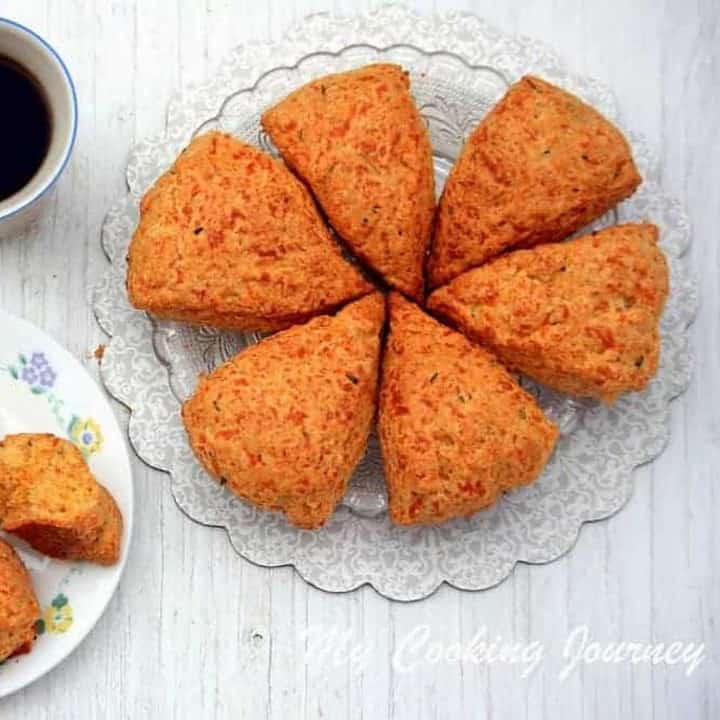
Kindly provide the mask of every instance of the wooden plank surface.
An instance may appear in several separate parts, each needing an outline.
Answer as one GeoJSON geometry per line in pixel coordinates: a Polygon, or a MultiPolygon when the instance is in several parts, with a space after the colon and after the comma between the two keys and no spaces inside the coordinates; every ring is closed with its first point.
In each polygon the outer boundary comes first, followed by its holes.
{"type": "MultiPolygon", "coordinates": [[[[694,227],[694,248],[688,260],[700,277],[702,306],[693,334],[697,370],[690,390],[673,408],[671,443],[660,459],[637,473],[635,494],[626,508],[611,520],[584,527],[573,552],[549,566],[518,567],[510,579],[486,593],[463,593],[445,586],[427,600],[410,604],[390,603],[368,587],[346,595],[328,595],[309,586],[289,568],[266,570],[241,560],[221,532],[190,523],[175,506],[163,476],[134,461],[138,498],[134,545],[120,589],[94,632],[65,663],[29,688],[0,703],[0,718],[196,718],[502,718],[602,719],[607,718],[708,719],[720,718],[720,541],[718,471],[720,464],[720,262],[717,237],[720,224],[720,9],[714,0],[583,1],[445,2],[427,0],[412,3],[423,14],[459,8],[482,14],[504,31],[536,36],[557,50],[575,71],[595,76],[614,88],[625,120],[661,150],[664,186],[687,204],[694,227]],[[705,642],[707,658],[689,678],[681,666],[597,663],[579,665],[562,681],[563,647],[572,630],[584,625],[597,641],[705,642]],[[484,631],[488,640],[541,646],[545,654],[526,678],[533,661],[484,663],[454,656],[435,658],[431,648],[467,647],[484,631]]],[[[132,143],[162,129],[166,103],[174,89],[206,79],[231,48],[251,38],[278,39],[289,24],[307,13],[330,9],[345,13],[370,8],[378,3],[346,0],[245,2],[222,0],[170,3],[110,0],[0,0],[0,14],[34,27],[59,49],[74,74],[80,99],[80,131],[74,158],[56,194],[52,214],[42,231],[0,243],[0,306],[45,328],[98,375],[89,353],[103,339],[89,308],[89,290],[106,265],[97,238],[105,210],[124,190],[124,165],[132,143]]]]}

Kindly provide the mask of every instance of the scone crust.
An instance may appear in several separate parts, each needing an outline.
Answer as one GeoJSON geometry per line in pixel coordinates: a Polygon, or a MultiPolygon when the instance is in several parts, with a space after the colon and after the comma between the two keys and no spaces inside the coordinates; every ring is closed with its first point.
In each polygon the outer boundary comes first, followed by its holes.
{"type": "Polygon", "coordinates": [[[464,274],[431,295],[427,306],[473,339],[492,349],[506,365],[562,392],[613,402],[620,393],[643,390],[657,371],[660,350],[659,321],[669,290],[667,259],[657,244],[659,228],[647,222],[612,227],[581,238],[510,253],[464,274]]]}
{"type": "Polygon", "coordinates": [[[100,485],[100,512],[103,518],[102,525],[96,539],[88,542],[82,542],[73,547],[68,549],[68,557],[102,565],[114,565],[120,558],[124,523],[121,512],[114,498],[104,486],[100,485]]]}
{"type": "Polygon", "coordinates": [[[471,134],[449,176],[439,205],[428,269],[430,286],[434,288],[447,283],[465,270],[480,265],[503,251],[563,239],[601,215],[634,192],[641,181],[628,144],[621,132],[600,113],[573,95],[537,77],[527,76],[514,85],[471,134]]]}
{"type": "Polygon", "coordinates": [[[301,528],[317,528],[326,522],[343,495],[355,467],[364,453],[375,407],[380,341],[384,317],[384,296],[375,292],[347,306],[335,316],[322,316],[261,341],[202,378],[195,393],[183,406],[183,418],[193,450],[208,472],[238,495],[263,508],[283,511],[291,522],[301,528]]]}
{"type": "Polygon", "coordinates": [[[29,651],[35,638],[35,623],[40,615],[40,608],[28,572],[14,549],[4,540],[0,539],[0,662],[15,654],[29,651]]]}
{"type": "Polygon", "coordinates": [[[494,503],[502,492],[534,481],[540,474],[552,452],[558,435],[557,429],[544,415],[533,399],[497,361],[491,354],[427,315],[417,307],[397,294],[391,294],[389,301],[390,330],[384,357],[378,425],[389,497],[390,516],[394,522],[405,525],[439,523],[452,518],[470,515],[494,503]]]}
{"type": "Polygon", "coordinates": [[[342,257],[340,248],[323,222],[309,192],[280,161],[226,134],[212,131],[198,137],[179,155],[172,168],[157,180],[141,201],[139,224],[133,236],[128,255],[128,294],[133,305],[160,317],[229,329],[273,331],[335,308],[373,290],[357,268],[342,257]]]}
{"type": "Polygon", "coordinates": [[[348,72],[322,77],[303,86],[263,114],[262,123],[285,160],[310,186],[332,225],[356,255],[377,272],[392,286],[413,298],[420,299],[424,292],[423,267],[430,234],[435,204],[432,153],[428,131],[412,99],[408,74],[399,66],[391,64],[374,64],[348,72]]]}

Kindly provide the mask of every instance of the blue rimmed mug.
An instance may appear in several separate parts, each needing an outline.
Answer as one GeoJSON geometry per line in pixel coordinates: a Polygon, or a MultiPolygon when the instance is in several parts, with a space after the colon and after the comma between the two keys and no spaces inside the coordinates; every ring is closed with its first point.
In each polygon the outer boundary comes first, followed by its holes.
{"type": "Polygon", "coordinates": [[[20,232],[40,215],[51,190],[67,165],[74,145],[77,129],[77,101],[74,85],[66,66],[56,51],[34,31],[11,20],[0,18],[0,56],[5,56],[27,70],[41,86],[47,102],[51,121],[51,132],[48,147],[44,159],[31,179],[12,195],[0,200],[0,237],[6,237],[20,232]]]}

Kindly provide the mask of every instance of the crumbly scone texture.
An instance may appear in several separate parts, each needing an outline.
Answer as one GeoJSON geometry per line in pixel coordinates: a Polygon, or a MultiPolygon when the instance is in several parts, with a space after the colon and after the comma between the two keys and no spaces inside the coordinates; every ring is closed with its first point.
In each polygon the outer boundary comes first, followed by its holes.
{"type": "Polygon", "coordinates": [[[438,210],[428,270],[430,287],[436,287],[445,284],[467,269],[481,264],[503,251],[563,239],[590,222],[633,193],[641,181],[628,144],[621,132],[602,115],[573,95],[536,77],[526,76],[516,83],[470,135],[447,180],[438,210]]]}
{"type": "Polygon", "coordinates": [[[420,299],[424,292],[423,267],[430,236],[435,204],[432,153],[428,131],[411,97],[409,76],[399,65],[375,64],[347,72],[323,77],[306,84],[263,114],[262,123],[285,160],[310,186],[332,225],[356,255],[377,272],[392,286],[413,298],[420,299]]]}
{"type": "Polygon", "coordinates": [[[650,223],[620,225],[573,240],[512,252],[462,275],[430,296],[428,307],[475,340],[492,349],[508,366],[562,392],[613,402],[620,393],[643,390],[657,371],[660,347],[659,321],[668,293],[668,270],[665,256],[657,245],[658,228],[650,223]]]}
{"type": "Polygon", "coordinates": [[[439,523],[454,517],[467,516],[494,503],[502,492],[533,481],[540,475],[554,448],[559,433],[532,398],[491,354],[437,321],[397,294],[391,294],[389,301],[390,330],[384,357],[378,422],[392,521],[403,525],[439,523]]]}
{"type": "Polygon", "coordinates": [[[2,529],[24,539],[38,551],[53,557],[72,560],[84,560],[109,564],[117,562],[122,534],[122,518],[113,497],[96,481],[78,448],[70,442],[49,434],[20,434],[6,436],[0,443],[0,486],[3,490],[1,523],[2,529]]]}
{"type": "Polygon", "coordinates": [[[385,299],[380,293],[373,293],[345,307],[335,317],[323,316],[274,335],[249,348],[201,379],[196,392],[183,406],[183,418],[193,450],[208,472],[238,495],[260,507],[284,512],[291,523],[302,528],[317,528],[326,522],[345,492],[349,480],[365,449],[375,409],[380,342],[385,313],[385,299]]]}
{"type": "Polygon", "coordinates": [[[128,294],[133,305],[161,317],[237,330],[278,330],[332,309],[372,291],[372,287],[357,268],[342,257],[341,250],[326,227],[308,190],[281,162],[225,133],[209,132],[194,139],[165,174],[161,176],[143,198],[140,208],[140,221],[132,239],[128,257],[128,294]]]}
{"type": "Polygon", "coordinates": [[[102,565],[113,565],[120,559],[124,523],[121,512],[114,498],[104,486],[100,485],[100,511],[103,518],[103,522],[97,538],[89,543],[80,544],[68,551],[73,558],[102,565]]]}
{"type": "Polygon", "coordinates": [[[40,608],[28,572],[12,546],[0,539],[0,662],[14,655],[31,650],[35,635],[35,623],[40,615],[40,608]]]}

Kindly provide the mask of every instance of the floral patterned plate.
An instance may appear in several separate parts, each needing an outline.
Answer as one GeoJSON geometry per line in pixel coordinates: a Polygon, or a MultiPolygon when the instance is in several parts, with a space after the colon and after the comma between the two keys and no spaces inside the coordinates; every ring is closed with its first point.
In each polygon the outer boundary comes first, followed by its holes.
{"type": "Polygon", "coordinates": [[[132,530],[133,508],[133,487],[130,463],[124,438],[105,396],[75,358],[38,329],[0,310],[0,439],[7,434],[19,432],[45,432],[69,439],[81,449],[94,473],[115,497],[123,514],[125,526],[121,559],[117,565],[107,568],[89,564],[52,560],[34,551],[25,543],[9,536],[3,536],[15,546],[30,571],[41,609],[37,624],[37,640],[31,653],[11,659],[0,665],[0,697],[6,696],[42,676],[70,654],[97,622],[117,587],[126,559],[132,530]]]}

